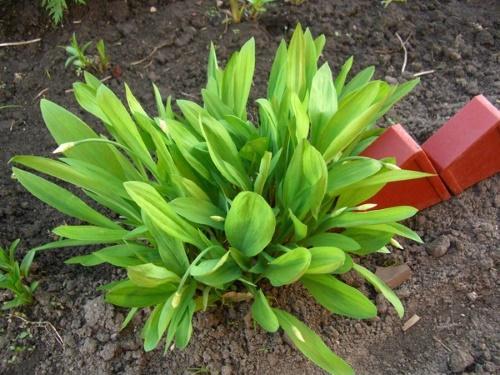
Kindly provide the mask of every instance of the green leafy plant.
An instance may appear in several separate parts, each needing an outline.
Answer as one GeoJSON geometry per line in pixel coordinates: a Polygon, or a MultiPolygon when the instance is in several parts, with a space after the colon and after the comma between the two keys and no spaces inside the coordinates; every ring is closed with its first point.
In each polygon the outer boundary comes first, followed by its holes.
{"type": "Polygon", "coordinates": [[[245,10],[245,5],[240,3],[240,0],[229,0],[230,8],[231,19],[233,23],[240,23],[245,10]]]}
{"type": "Polygon", "coordinates": [[[234,23],[240,23],[245,15],[248,19],[248,17],[255,21],[262,14],[266,12],[266,6],[275,0],[248,0],[244,1],[240,0],[229,0],[230,8],[231,21],[234,23]]]}
{"type": "Polygon", "coordinates": [[[92,42],[90,41],[81,46],[78,43],[75,32],[73,34],[70,43],[65,49],[69,56],[65,63],[65,67],[74,66],[78,76],[80,76],[84,70],[90,70],[102,74],[108,69],[110,64],[108,54],[107,56],[104,42],[101,38],[96,44],[97,56],[89,56],[87,53],[88,48],[91,46],[92,42]]]}
{"type": "MultiPolygon", "coordinates": [[[[52,20],[55,25],[61,23],[63,17],[64,11],[66,11],[68,6],[66,0],[41,0],[41,4],[46,10],[49,14],[52,20]]],[[[86,0],[73,0],[74,3],[83,5],[86,4],[86,0]]]]}
{"type": "Polygon", "coordinates": [[[149,307],[151,311],[142,331],[145,350],[153,350],[165,335],[165,351],[174,343],[179,348],[186,347],[192,335],[192,315],[220,301],[253,299],[251,310],[254,321],[266,331],[274,332],[281,327],[303,354],[329,373],[352,374],[350,366],[332,352],[313,331],[289,313],[273,305],[265,295],[269,285],[276,287],[298,282],[323,306],[333,313],[357,319],[374,318],[378,312],[372,301],[359,291],[338,279],[338,275],[351,271],[360,274],[393,304],[399,316],[403,316],[403,307],[396,295],[370,271],[357,263],[357,258],[376,252],[387,252],[396,235],[420,241],[418,234],[398,222],[414,215],[417,209],[404,206],[375,210],[373,204],[365,203],[388,182],[428,176],[422,173],[398,169],[393,159],[376,160],[357,155],[382,131],[373,124],[417,84],[418,79],[397,86],[373,79],[374,67],[368,67],[346,81],[354,59],[349,58],[334,79],[328,63],[317,65],[325,43],[324,35],[315,39],[298,25],[289,44],[281,41],[270,73],[267,96],[257,100],[258,116],[248,116],[247,110],[255,63],[255,44],[253,38],[231,57],[224,68],[219,66],[213,44],[209,53],[206,88],[202,90],[203,105],[184,99],[175,101],[179,110],[174,112],[170,97],[164,102],[156,85],[154,89],[158,114],[150,116],[125,84],[127,108],[112,91],[90,74],[85,73],[85,82],[74,83],[75,96],[82,108],[101,120],[109,134],[98,135],[80,119],[56,104],[46,100],[40,102],[44,121],[58,145],[54,153],[64,155],[57,160],[35,156],[15,156],[13,172],[20,183],[35,196],[62,212],[88,224],[82,225],[62,225],[52,231],[62,239],[32,250],[37,251],[64,247],[103,244],[103,248],[89,254],[71,258],[67,263],[91,266],[106,263],[126,269],[127,277],[102,287],[109,303],[130,309],[124,325],[142,308],[149,307]],[[116,216],[105,216],[69,191],[19,166],[56,178],[80,188],[86,198],[114,212],[116,216]]]}
{"type": "Polygon", "coordinates": [[[250,17],[254,20],[256,20],[261,14],[265,13],[267,9],[266,6],[271,3],[275,1],[273,0],[247,0],[249,4],[250,8],[250,17]]]}
{"type": "Polygon", "coordinates": [[[28,285],[26,283],[26,279],[29,275],[29,270],[31,266],[35,252],[31,251],[27,253],[20,264],[18,262],[15,257],[15,252],[20,240],[18,239],[11,244],[7,250],[0,247],[0,288],[9,290],[12,294],[14,298],[9,301],[2,304],[2,309],[8,309],[31,303],[32,301],[32,295],[39,283],[35,281],[28,285]]]}

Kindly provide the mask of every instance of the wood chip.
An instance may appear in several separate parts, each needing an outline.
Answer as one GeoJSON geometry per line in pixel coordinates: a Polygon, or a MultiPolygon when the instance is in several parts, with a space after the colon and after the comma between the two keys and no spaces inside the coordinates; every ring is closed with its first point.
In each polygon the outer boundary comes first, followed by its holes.
{"type": "Polygon", "coordinates": [[[402,328],[403,331],[407,331],[409,329],[414,325],[420,320],[420,317],[416,314],[415,313],[412,317],[405,322],[402,328]]]}
{"type": "Polygon", "coordinates": [[[412,274],[411,270],[407,264],[400,265],[387,267],[376,267],[376,275],[384,281],[390,288],[395,288],[399,286],[410,278],[412,274]]]}

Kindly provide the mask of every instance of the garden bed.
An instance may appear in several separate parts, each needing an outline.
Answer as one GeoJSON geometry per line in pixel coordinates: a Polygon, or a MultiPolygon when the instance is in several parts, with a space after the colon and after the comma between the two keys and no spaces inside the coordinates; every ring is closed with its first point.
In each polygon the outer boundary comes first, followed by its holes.
{"type": "MultiPolygon", "coordinates": [[[[257,66],[252,100],[264,93],[269,66],[280,38],[288,38],[297,21],[328,38],[323,57],[336,71],[348,56],[355,55],[355,70],[373,63],[380,78],[403,81],[422,71],[435,71],[422,76],[422,83],[387,115],[384,125],[400,121],[421,143],[476,94],[482,93],[497,107],[500,99],[500,38],[499,7],[496,1],[412,1],[383,8],[377,1],[310,0],[299,6],[272,7],[259,21],[223,26],[224,17],[212,1],[110,1],[90,0],[88,7],[73,7],[61,28],[47,27],[48,19],[29,0],[4,2],[0,24],[0,42],[42,38],[42,42],[18,47],[0,48],[0,103],[23,106],[19,108],[0,109],[0,200],[0,240],[3,244],[20,237],[22,251],[51,240],[50,228],[63,223],[64,217],[35,199],[12,179],[8,159],[17,154],[49,155],[55,146],[40,117],[39,100],[43,96],[81,114],[92,124],[97,123],[80,112],[69,89],[76,78],[72,69],[64,69],[65,51],[57,46],[67,45],[73,31],[81,41],[104,39],[112,62],[121,66],[121,79],[110,78],[106,84],[121,93],[126,80],[142,103],[154,107],[151,79],[165,96],[170,94],[199,99],[200,88],[205,84],[205,68],[210,40],[217,45],[220,58],[225,59],[252,35],[257,41],[257,66]],[[403,51],[395,33],[408,40],[408,64],[402,74],[403,51]],[[151,55],[155,46],[164,46],[151,55]]],[[[454,370],[495,374],[500,367],[499,300],[497,271],[499,235],[498,218],[500,205],[499,176],[493,176],[452,199],[420,213],[408,223],[425,240],[425,246],[403,241],[405,249],[369,257],[364,264],[369,267],[407,263],[413,271],[412,278],[396,290],[407,310],[402,322],[382,299],[376,298],[381,318],[365,322],[333,317],[313,302],[298,285],[274,291],[277,304],[297,315],[317,332],[333,350],[352,364],[359,374],[447,374],[454,370]],[[422,319],[404,333],[401,325],[416,313],[422,319]]],[[[141,315],[123,332],[118,329],[126,311],[105,304],[95,288],[121,276],[110,267],[85,268],[63,264],[64,259],[89,250],[56,250],[39,255],[33,275],[41,281],[34,304],[21,310],[30,322],[50,322],[65,343],[61,346],[53,329],[46,323],[28,323],[7,314],[0,315],[0,372],[7,374],[105,374],[109,373],[148,374],[218,373],[227,374],[308,374],[323,373],[292,347],[282,333],[271,335],[244,322],[250,306],[245,303],[221,307],[196,315],[192,341],[186,350],[142,352],[140,336],[141,315]]],[[[373,293],[359,278],[344,279],[367,293],[373,293]]]]}

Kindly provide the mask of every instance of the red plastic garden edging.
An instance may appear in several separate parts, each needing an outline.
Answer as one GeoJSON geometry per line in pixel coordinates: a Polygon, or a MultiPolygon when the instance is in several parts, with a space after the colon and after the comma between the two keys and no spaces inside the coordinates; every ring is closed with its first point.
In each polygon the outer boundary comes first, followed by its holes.
{"type": "MultiPolygon", "coordinates": [[[[385,186],[382,190],[369,200],[370,203],[376,203],[378,208],[390,207],[401,205],[407,205],[415,207],[419,209],[423,209],[450,198],[450,194],[440,177],[436,176],[414,180],[393,182],[385,186]]],[[[379,159],[387,157],[395,157],[398,166],[404,169],[419,171],[434,174],[438,174],[423,150],[401,125],[397,124],[390,127],[366,149],[362,153],[363,156],[379,159]]]]}
{"type": "Polygon", "coordinates": [[[493,106],[483,95],[478,95],[473,99],[447,122],[421,146],[448,187],[454,194],[458,194],[467,188],[484,179],[500,171],[500,111],[493,106]]]}

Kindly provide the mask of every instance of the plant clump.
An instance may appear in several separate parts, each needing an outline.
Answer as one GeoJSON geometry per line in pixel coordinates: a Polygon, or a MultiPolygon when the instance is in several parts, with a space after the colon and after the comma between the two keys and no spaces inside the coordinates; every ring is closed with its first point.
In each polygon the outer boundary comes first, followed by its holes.
{"type": "Polygon", "coordinates": [[[125,277],[102,287],[107,302],[130,309],[125,325],[139,309],[147,308],[151,311],[142,331],[145,351],[157,348],[163,337],[165,351],[173,345],[184,349],[191,339],[193,314],[231,296],[252,296],[251,316],[264,331],[275,332],[281,328],[305,356],[329,373],[352,374],[351,366],[332,352],[319,336],[293,315],[274,305],[266,296],[267,284],[277,287],[300,282],[316,301],[332,313],[357,319],[371,319],[378,313],[373,301],[337,277],[352,270],[364,278],[389,300],[402,318],[404,309],[396,294],[368,269],[358,264],[358,258],[376,252],[388,252],[393,237],[400,236],[420,241],[419,235],[398,222],[413,216],[417,210],[407,206],[378,209],[366,202],[388,182],[426,176],[418,172],[400,170],[391,157],[380,161],[358,155],[382,131],[373,124],[418,83],[418,79],[397,86],[373,79],[374,67],[369,67],[347,80],[354,59],[348,59],[334,79],[328,63],[317,65],[325,43],[324,35],[316,38],[298,25],[289,44],[281,41],[271,69],[266,97],[257,100],[258,116],[249,116],[247,110],[255,63],[255,43],[252,38],[221,68],[212,45],[209,55],[206,87],[201,91],[203,104],[177,99],[175,112],[169,97],[165,103],[155,85],[157,115],[149,115],[125,85],[126,107],[111,90],[90,74],[84,73],[85,82],[74,83],[74,93],[80,106],[101,121],[108,133],[99,135],[76,116],[51,101],[42,100],[41,109],[45,124],[59,146],[54,153],[63,155],[56,160],[37,156],[14,156],[14,177],[32,194],[67,215],[83,221],[83,225],[60,225],[52,231],[62,239],[31,250],[36,251],[72,246],[103,245],[99,251],[69,259],[66,263],[92,266],[107,263],[126,270],[125,277]],[[79,197],[64,188],[25,169],[36,171],[80,188],[83,196],[79,197]]]}

